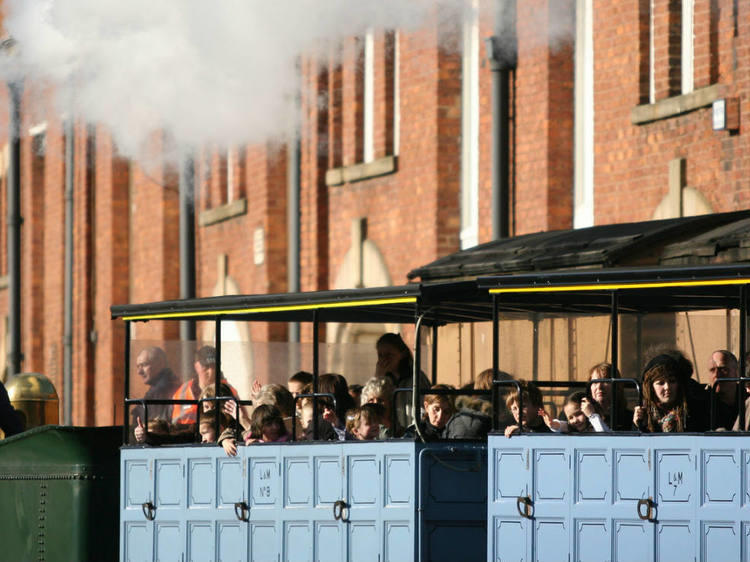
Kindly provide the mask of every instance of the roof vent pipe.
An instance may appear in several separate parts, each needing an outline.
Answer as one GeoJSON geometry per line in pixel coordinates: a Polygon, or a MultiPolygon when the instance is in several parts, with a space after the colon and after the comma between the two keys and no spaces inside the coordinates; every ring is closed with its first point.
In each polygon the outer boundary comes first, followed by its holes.
{"type": "Polygon", "coordinates": [[[492,240],[507,238],[510,234],[510,125],[510,74],[516,67],[517,40],[516,35],[516,0],[501,0],[496,4],[495,19],[495,34],[485,40],[486,51],[492,73],[492,207],[492,240]]]}

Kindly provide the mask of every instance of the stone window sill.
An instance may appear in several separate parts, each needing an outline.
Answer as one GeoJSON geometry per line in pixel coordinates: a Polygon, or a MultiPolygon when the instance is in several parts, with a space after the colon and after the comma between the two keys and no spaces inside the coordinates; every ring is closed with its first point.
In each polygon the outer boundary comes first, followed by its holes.
{"type": "Polygon", "coordinates": [[[397,172],[397,156],[387,156],[370,162],[362,163],[336,168],[329,169],[326,173],[326,186],[333,186],[360,181],[397,172]]]}
{"type": "Polygon", "coordinates": [[[202,211],[199,216],[199,226],[207,226],[222,222],[247,213],[247,202],[245,198],[236,200],[224,205],[210,209],[202,211]]]}
{"type": "Polygon", "coordinates": [[[631,122],[635,125],[640,125],[690,112],[700,108],[710,106],[713,102],[721,97],[721,88],[718,83],[710,86],[696,90],[690,93],[664,99],[651,104],[638,105],[631,110],[631,122]]]}

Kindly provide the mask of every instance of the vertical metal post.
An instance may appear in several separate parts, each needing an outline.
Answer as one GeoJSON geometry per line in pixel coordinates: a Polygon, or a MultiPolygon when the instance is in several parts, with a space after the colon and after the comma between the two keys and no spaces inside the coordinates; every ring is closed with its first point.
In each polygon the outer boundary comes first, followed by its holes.
{"type": "Polygon", "coordinates": [[[64,206],[64,289],[63,310],[64,322],[63,345],[63,375],[64,425],[72,425],[73,383],[72,369],[73,339],[73,267],[74,253],[73,249],[74,215],[75,147],[75,125],[73,117],[69,116],[64,126],[65,132],[65,177],[64,206]]]}
{"type": "Polygon", "coordinates": [[[7,375],[12,376],[20,373],[22,360],[21,345],[21,268],[20,241],[22,220],[20,206],[20,115],[21,107],[22,87],[20,82],[10,82],[8,85],[10,94],[9,153],[9,163],[7,179],[7,257],[8,279],[8,342],[7,375]]]}
{"type": "MultiPolygon", "coordinates": [[[[317,309],[313,311],[313,332],[312,336],[313,342],[313,394],[318,394],[319,363],[319,312],[317,309]]],[[[318,405],[317,396],[313,396],[313,415],[312,419],[313,427],[313,439],[315,440],[319,439],[318,417],[318,405]]]]}
{"type": "Polygon", "coordinates": [[[437,323],[432,326],[432,338],[433,342],[431,355],[432,367],[431,377],[432,381],[432,385],[437,384],[437,373],[438,351],[438,327],[437,323]]]}
{"type": "MultiPolygon", "coordinates": [[[[611,347],[612,369],[611,377],[615,379],[618,372],[619,350],[619,321],[618,298],[618,292],[614,289],[611,293],[611,332],[612,336],[611,347]]],[[[611,394],[610,415],[611,429],[614,431],[617,427],[617,410],[616,406],[617,402],[617,395],[619,389],[617,384],[611,384],[611,394]]]]}
{"type": "MultiPolygon", "coordinates": [[[[746,341],[747,333],[747,285],[740,285],[740,316],[739,320],[740,324],[739,345],[739,377],[746,377],[746,349],[747,345],[746,341]]],[[[739,419],[739,426],[741,431],[745,430],[744,383],[739,383],[736,395],[737,404],[739,419]]]]}
{"type": "MultiPolygon", "coordinates": [[[[493,381],[497,381],[499,376],[499,328],[498,305],[498,296],[494,293],[492,297],[493,301],[492,334],[492,355],[493,381]]],[[[496,386],[493,383],[492,390],[493,416],[492,423],[493,430],[497,430],[497,425],[499,413],[499,393],[496,386]]]]}
{"type": "MultiPolygon", "coordinates": [[[[187,153],[182,158],[179,176],[179,206],[180,210],[179,221],[180,284],[180,298],[185,299],[196,297],[195,249],[194,172],[194,160],[191,153],[187,153]]],[[[180,338],[183,342],[196,340],[195,321],[183,320],[180,324],[180,338]]]]}
{"type": "Polygon", "coordinates": [[[215,320],[215,345],[216,349],[215,356],[216,367],[215,382],[215,388],[218,388],[218,383],[222,380],[221,363],[221,350],[222,346],[221,333],[221,318],[217,317],[215,320]]]}
{"type": "Polygon", "coordinates": [[[129,399],[130,371],[130,348],[131,344],[130,331],[130,321],[125,321],[124,361],[124,400],[123,431],[123,443],[128,443],[129,439],[129,413],[126,401],[129,399]]]}

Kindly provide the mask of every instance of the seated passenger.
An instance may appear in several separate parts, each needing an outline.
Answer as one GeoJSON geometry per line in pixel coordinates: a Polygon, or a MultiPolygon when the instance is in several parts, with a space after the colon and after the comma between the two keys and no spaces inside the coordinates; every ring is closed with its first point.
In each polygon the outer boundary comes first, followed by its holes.
{"type": "Polygon", "coordinates": [[[714,405],[714,417],[712,429],[719,430],[731,430],[738,418],[737,397],[738,386],[737,382],[719,382],[725,378],[738,378],[739,366],[737,358],[728,350],[717,350],[712,353],[708,363],[709,383],[705,388],[705,401],[710,409],[711,394],[715,392],[714,405]]]}
{"type": "Polygon", "coordinates": [[[346,431],[345,428],[346,412],[353,408],[355,405],[348,391],[348,385],[345,378],[342,375],[329,373],[320,376],[318,383],[318,392],[323,393],[334,394],[335,404],[326,398],[320,401],[323,419],[329,423],[337,434],[339,440],[344,440],[346,431]]]}
{"type": "Polygon", "coordinates": [[[519,394],[518,389],[514,389],[509,395],[506,400],[506,405],[510,411],[514,418],[516,423],[505,428],[504,435],[508,437],[523,430],[523,432],[538,433],[551,432],[544,420],[543,399],[540,391],[532,382],[528,382],[522,379],[518,379],[521,389],[522,403],[522,412],[519,408],[519,394]],[[522,427],[518,427],[520,423],[522,427]]]}
{"type": "Polygon", "coordinates": [[[281,384],[267,384],[262,386],[255,401],[255,405],[273,405],[280,411],[286,427],[287,433],[291,433],[292,423],[294,408],[294,398],[289,390],[281,384]]]}
{"type": "MultiPolygon", "coordinates": [[[[632,429],[631,422],[633,413],[627,408],[623,385],[614,385],[610,383],[593,383],[590,387],[590,393],[588,397],[592,402],[594,407],[600,415],[604,423],[613,430],[628,431],[632,429]],[[616,427],[613,427],[611,418],[613,393],[615,395],[616,427]]],[[[619,371],[613,369],[611,363],[603,362],[592,367],[589,372],[589,380],[613,378],[621,378],[619,371]]]]}
{"type": "MultiPolygon", "coordinates": [[[[394,388],[413,388],[413,374],[414,362],[412,352],[398,333],[385,333],[377,340],[376,349],[378,358],[374,377],[389,377],[394,388]]],[[[392,403],[398,427],[391,430],[399,430],[411,424],[413,420],[411,409],[412,399],[411,392],[400,392],[393,398],[392,403]]],[[[419,376],[419,384],[422,389],[429,389],[431,385],[429,380],[424,373],[420,371],[419,376]]],[[[390,428],[390,419],[388,424],[390,428]]]]}
{"type": "MultiPolygon", "coordinates": [[[[136,371],[148,388],[143,398],[147,400],[167,400],[172,398],[180,383],[177,377],[168,366],[166,353],[160,347],[152,346],[140,351],[136,359],[136,371]]],[[[166,404],[152,404],[147,407],[150,419],[162,418],[166,419],[171,417],[172,405],[166,404]]],[[[142,421],[146,421],[144,407],[138,404],[131,412],[132,426],[136,426],[136,420],[139,416],[142,421]]]]}
{"type": "MultiPolygon", "coordinates": [[[[201,438],[201,443],[216,443],[217,441],[216,425],[217,419],[217,409],[209,409],[201,413],[199,423],[199,434],[201,438]]],[[[221,420],[220,420],[219,430],[219,434],[225,430],[225,426],[221,424],[221,420]]]]}
{"type": "MultiPolygon", "coordinates": [[[[308,441],[315,440],[315,433],[312,421],[314,409],[314,399],[311,397],[304,397],[297,401],[297,424],[296,439],[299,441],[308,441]]],[[[317,440],[322,441],[333,441],[340,440],[338,433],[334,428],[331,423],[324,419],[325,413],[333,411],[333,405],[329,399],[322,397],[318,399],[318,431],[317,440]]],[[[300,394],[312,394],[312,389],[311,385],[304,387],[300,394]]]]}
{"type": "Polygon", "coordinates": [[[349,384],[348,391],[355,404],[361,404],[361,393],[363,388],[361,384],[349,384]]]}
{"type": "MultiPolygon", "coordinates": [[[[196,376],[180,386],[174,394],[173,399],[196,400],[208,386],[216,382],[216,349],[211,346],[204,346],[196,351],[194,365],[196,376]]],[[[172,410],[172,423],[179,424],[195,424],[197,420],[197,405],[183,405],[175,404],[172,410]]],[[[232,395],[236,397],[237,393],[230,385],[229,387],[232,391],[232,395]]],[[[222,378],[223,383],[228,384],[222,378]]]]}
{"type": "Polygon", "coordinates": [[[353,440],[374,440],[378,439],[382,427],[381,423],[384,410],[381,405],[374,403],[366,403],[352,410],[347,413],[347,422],[346,426],[347,432],[353,440]]]}
{"type": "Polygon", "coordinates": [[[301,390],[307,385],[313,383],[313,374],[305,371],[298,371],[288,379],[287,387],[294,398],[303,391],[301,390]]]}
{"type": "Polygon", "coordinates": [[[287,442],[289,438],[284,419],[279,409],[273,405],[263,404],[256,407],[251,416],[250,423],[250,431],[245,433],[244,440],[246,444],[255,443],[287,442]]]}
{"type": "Polygon", "coordinates": [[[383,408],[384,413],[379,423],[381,428],[379,438],[384,439],[397,435],[397,428],[392,428],[392,409],[393,387],[389,378],[385,377],[374,377],[369,379],[363,388],[361,398],[361,404],[378,404],[383,408]]]}
{"type": "Polygon", "coordinates": [[[635,427],[645,432],[671,432],[702,431],[706,430],[705,417],[699,405],[688,399],[686,389],[686,384],[681,378],[682,371],[678,362],[672,355],[663,354],[656,357],[649,362],[643,376],[643,405],[636,407],[633,416],[633,423],[635,427]]]}
{"type": "Polygon", "coordinates": [[[578,391],[567,396],[563,407],[563,411],[565,415],[565,420],[552,419],[545,411],[543,415],[546,424],[553,432],[568,433],[601,432],[606,432],[610,430],[583,391],[578,391]]]}
{"type": "MultiPolygon", "coordinates": [[[[440,439],[481,439],[485,438],[491,426],[491,417],[469,410],[456,410],[451,396],[439,394],[425,394],[423,401],[423,405],[425,412],[424,418],[420,425],[420,431],[424,439],[428,441],[440,439]]],[[[447,385],[436,385],[432,390],[446,390],[452,388],[447,385]]],[[[406,432],[406,436],[413,436],[415,432],[412,425],[406,432]]]]}

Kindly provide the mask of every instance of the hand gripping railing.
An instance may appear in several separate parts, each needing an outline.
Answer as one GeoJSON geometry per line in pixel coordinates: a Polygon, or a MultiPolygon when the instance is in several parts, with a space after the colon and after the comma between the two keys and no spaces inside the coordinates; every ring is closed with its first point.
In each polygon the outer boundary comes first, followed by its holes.
{"type": "MultiPolygon", "coordinates": [[[[296,408],[297,401],[303,398],[312,398],[316,403],[321,397],[330,398],[333,403],[333,407],[335,411],[337,405],[335,395],[331,393],[310,393],[306,394],[298,394],[294,399],[294,406],[292,414],[292,440],[296,442],[296,423],[297,419],[296,408]]],[[[312,420],[313,426],[313,439],[317,440],[319,436],[318,420],[312,420]]]]}
{"type": "MultiPolygon", "coordinates": [[[[144,411],[144,425],[147,426],[149,418],[148,413],[148,405],[193,405],[200,409],[203,402],[219,402],[234,401],[236,405],[236,415],[234,419],[235,432],[239,434],[239,418],[240,406],[247,405],[252,405],[252,401],[248,400],[240,400],[232,396],[223,396],[221,397],[209,397],[201,399],[125,399],[125,407],[126,415],[124,416],[123,431],[123,441],[126,445],[129,440],[128,406],[135,404],[141,405],[144,411]]],[[[219,436],[219,426],[220,416],[216,416],[215,427],[217,440],[219,436]]],[[[195,428],[195,439],[199,434],[199,426],[197,422],[195,428]]],[[[196,416],[196,422],[198,421],[198,416],[196,416]]]]}
{"type": "Polygon", "coordinates": [[[609,425],[611,431],[616,431],[617,423],[617,393],[616,384],[632,384],[636,389],[638,397],[638,405],[642,405],[642,395],[640,383],[636,379],[628,378],[601,378],[599,379],[591,379],[586,385],[586,389],[587,396],[591,397],[591,385],[598,383],[609,383],[613,385],[612,389],[612,393],[610,401],[610,421],[609,425]]]}

